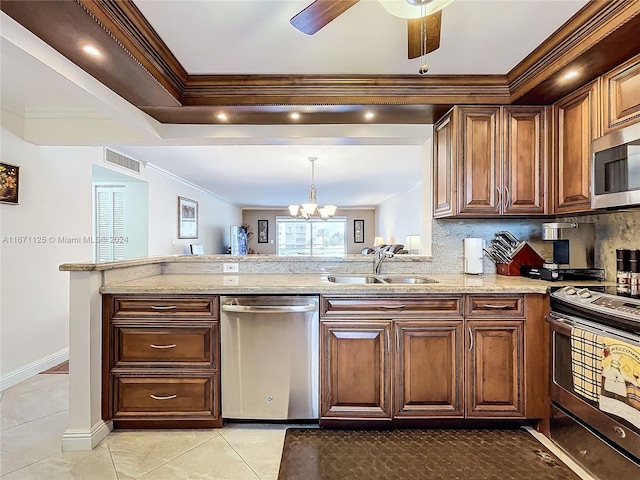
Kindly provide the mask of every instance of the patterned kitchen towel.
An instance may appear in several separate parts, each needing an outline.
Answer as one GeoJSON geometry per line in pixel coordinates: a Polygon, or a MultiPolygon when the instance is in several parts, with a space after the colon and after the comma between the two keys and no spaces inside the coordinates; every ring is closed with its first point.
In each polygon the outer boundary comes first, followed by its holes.
{"type": "Polygon", "coordinates": [[[603,337],[602,366],[602,391],[599,400],[599,406],[601,410],[623,418],[640,428],[640,347],[621,340],[603,337]]]}
{"type": "Polygon", "coordinates": [[[602,338],[597,334],[578,327],[573,327],[571,333],[571,344],[572,366],[573,383],[575,392],[593,401],[597,402],[600,396],[603,349],[602,338]]]}

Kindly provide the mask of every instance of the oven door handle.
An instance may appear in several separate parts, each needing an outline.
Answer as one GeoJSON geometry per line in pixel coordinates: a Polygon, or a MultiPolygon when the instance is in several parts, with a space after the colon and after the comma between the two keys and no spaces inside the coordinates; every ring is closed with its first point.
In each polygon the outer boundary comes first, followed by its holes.
{"type": "Polygon", "coordinates": [[[556,327],[558,330],[571,332],[571,328],[576,325],[568,319],[560,318],[553,316],[546,316],[546,320],[552,327],[556,327]]]}

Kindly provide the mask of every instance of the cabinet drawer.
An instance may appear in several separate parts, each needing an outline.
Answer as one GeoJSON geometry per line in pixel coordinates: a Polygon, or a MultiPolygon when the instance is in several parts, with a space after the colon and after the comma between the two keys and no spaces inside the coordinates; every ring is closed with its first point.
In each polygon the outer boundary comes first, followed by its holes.
{"type": "Polygon", "coordinates": [[[328,317],[349,315],[387,317],[433,314],[444,315],[462,315],[461,296],[450,296],[406,297],[394,295],[392,296],[352,297],[345,296],[337,297],[321,297],[321,316],[328,317]]]}
{"type": "Polygon", "coordinates": [[[174,364],[178,366],[190,365],[199,366],[212,366],[217,368],[217,360],[212,339],[217,337],[217,323],[210,327],[115,327],[114,350],[114,366],[126,366],[134,364],[170,366],[174,364]]]}
{"type": "Polygon", "coordinates": [[[218,318],[218,297],[214,296],[181,296],[177,297],[143,296],[116,296],[112,297],[113,303],[112,310],[114,319],[123,318],[142,318],[146,317],[161,318],[171,318],[180,317],[199,318],[210,320],[218,318]]]}
{"type": "Polygon", "coordinates": [[[126,376],[116,375],[114,379],[114,418],[125,416],[163,415],[168,416],[209,415],[214,411],[214,392],[217,376],[182,376],[178,377],[164,376],[126,376]]]}
{"type": "Polygon", "coordinates": [[[468,317],[501,317],[506,316],[511,317],[524,315],[524,295],[468,295],[467,300],[467,305],[466,309],[468,317]]]}

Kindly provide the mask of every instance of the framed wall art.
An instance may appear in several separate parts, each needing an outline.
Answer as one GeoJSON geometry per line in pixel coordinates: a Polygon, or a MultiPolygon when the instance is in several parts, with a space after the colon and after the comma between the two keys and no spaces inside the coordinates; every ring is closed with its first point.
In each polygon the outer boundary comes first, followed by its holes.
{"type": "Polygon", "coordinates": [[[194,239],[198,238],[198,202],[184,197],[178,197],[178,239],[194,239]]]}
{"type": "Polygon", "coordinates": [[[364,243],[364,220],[362,219],[358,219],[354,220],[354,243],[364,243]]]}
{"type": "Polygon", "coordinates": [[[11,204],[18,204],[19,178],[19,169],[20,167],[4,163],[0,163],[0,202],[11,204]]]}
{"type": "Polygon", "coordinates": [[[268,220],[258,220],[258,243],[268,243],[268,220]]]}

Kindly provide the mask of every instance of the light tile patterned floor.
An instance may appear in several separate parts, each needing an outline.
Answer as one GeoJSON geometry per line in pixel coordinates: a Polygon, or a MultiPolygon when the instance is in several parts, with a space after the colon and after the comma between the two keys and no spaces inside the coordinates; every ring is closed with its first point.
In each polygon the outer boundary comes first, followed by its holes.
{"type": "MultiPolygon", "coordinates": [[[[68,408],[68,375],[54,374],[40,374],[0,393],[0,474],[3,480],[130,480],[134,479],[151,480],[210,479],[277,480],[286,427],[299,425],[265,424],[226,424],[222,429],[196,430],[138,430],[114,431],[94,450],[86,452],[61,452],[61,437],[67,426],[68,408]]],[[[572,462],[545,438],[532,432],[543,443],[570,466],[572,462]]],[[[594,480],[578,468],[577,473],[586,480],[594,480]]]]}
{"type": "Polygon", "coordinates": [[[180,479],[277,479],[285,431],[288,425],[274,424],[230,424],[220,429],[196,430],[138,430],[114,431],[94,450],[87,452],[61,452],[61,437],[66,428],[68,412],[68,375],[47,375],[41,374],[4,391],[0,399],[0,473],[3,480],[79,479],[83,480],[180,479]]]}

